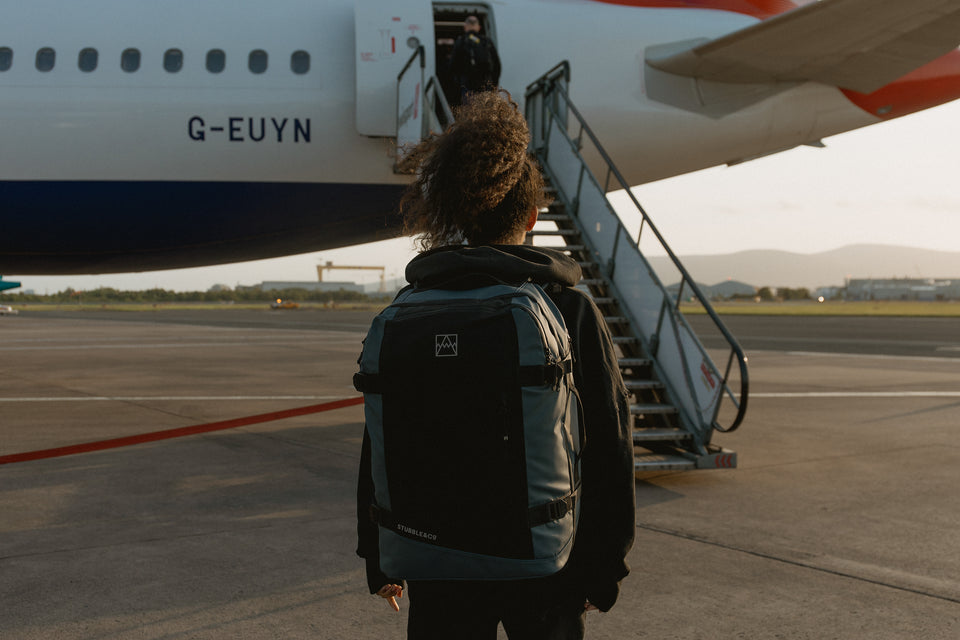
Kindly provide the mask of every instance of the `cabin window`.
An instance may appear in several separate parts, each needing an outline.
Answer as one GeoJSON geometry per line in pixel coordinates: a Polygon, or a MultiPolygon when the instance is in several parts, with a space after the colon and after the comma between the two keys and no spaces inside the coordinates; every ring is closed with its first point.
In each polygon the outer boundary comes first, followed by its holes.
{"type": "Polygon", "coordinates": [[[219,73],[223,71],[225,67],[226,56],[223,50],[216,49],[208,51],[206,59],[206,67],[209,72],[214,73],[219,73]]]}
{"type": "Polygon", "coordinates": [[[98,51],[93,48],[84,48],[79,52],[78,61],[78,68],[84,72],[92,72],[97,68],[98,62],[98,51]]]}
{"type": "Polygon", "coordinates": [[[139,49],[129,48],[122,52],[121,59],[121,66],[122,70],[129,73],[135,72],[140,68],[141,56],[139,49]]]}
{"type": "Polygon", "coordinates": [[[168,72],[173,73],[179,72],[182,68],[183,64],[183,54],[181,50],[175,49],[170,49],[165,52],[163,62],[164,69],[168,72]]]}
{"type": "Polygon", "coordinates": [[[38,50],[36,56],[36,68],[40,71],[47,72],[53,69],[55,65],[55,58],[56,54],[53,48],[45,47],[38,50]]]}
{"type": "Polygon", "coordinates": [[[256,74],[260,74],[265,72],[267,68],[268,58],[267,53],[263,50],[253,50],[249,55],[248,66],[250,71],[256,74]]]}
{"type": "Polygon", "coordinates": [[[12,50],[8,47],[0,47],[0,72],[9,70],[12,66],[13,54],[12,50]]]}
{"type": "Polygon", "coordinates": [[[296,74],[306,74],[310,68],[310,55],[308,52],[301,50],[297,50],[291,56],[291,70],[296,74]]]}

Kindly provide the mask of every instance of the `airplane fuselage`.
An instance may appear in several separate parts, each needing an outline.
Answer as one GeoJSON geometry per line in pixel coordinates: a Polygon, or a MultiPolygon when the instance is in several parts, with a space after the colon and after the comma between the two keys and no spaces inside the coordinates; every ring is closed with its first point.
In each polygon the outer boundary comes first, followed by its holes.
{"type": "MultiPolygon", "coordinates": [[[[312,251],[381,239],[398,233],[395,205],[408,178],[393,172],[393,133],[396,129],[396,75],[420,43],[425,45],[428,77],[437,69],[433,11],[450,7],[425,1],[284,0],[268,4],[225,0],[156,2],[107,0],[79,3],[37,0],[7,8],[0,34],[0,273],[87,273],[183,267],[312,251]]],[[[716,103],[701,109],[663,101],[663,81],[644,63],[647,47],[700,38],[710,39],[749,26],[765,16],[722,10],[635,6],[628,2],[508,0],[486,7],[486,18],[505,66],[500,82],[521,103],[525,87],[561,60],[570,61],[571,96],[630,184],[640,184],[708,167],[759,157],[905,113],[898,105],[858,106],[849,92],[818,83],[788,84],[727,110],[723,92],[704,93],[704,85],[666,89],[669,96],[695,90],[716,103]]],[[[914,110],[960,96],[960,82],[950,88],[908,108],[914,110]]]]}

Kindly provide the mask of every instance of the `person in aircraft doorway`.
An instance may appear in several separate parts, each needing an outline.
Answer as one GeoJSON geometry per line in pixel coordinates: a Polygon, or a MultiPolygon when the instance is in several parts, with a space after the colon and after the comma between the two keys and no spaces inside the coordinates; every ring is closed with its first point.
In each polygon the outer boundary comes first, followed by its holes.
{"type": "MultiPolygon", "coordinates": [[[[475,94],[456,113],[456,121],[444,134],[426,139],[404,158],[419,168],[401,203],[405,232],[418,236],[422,251],[406,267],[406,277],[415,287],[470,289],[495,283],[533,283],[547,288],[572,340],[572,374],[582,409],[583,442],[578,503],[580,515],[568,560],[555,574],[521,579],[498,578],[479,580],[469,577],[409,580],[408,640],[496,640],[498,624],[502,624],[510,640],[578,640],[584,638],[586,611],[609,611],[618,599],[621,581],[631,570],[625,559],[635,536],[634,462],[628,394],[621,377],[616,353],[602,314],[588,295],[575,288],[582,275],[578,263],[560,251],[523,244],[526,236],[536,223],[539,208],[548,202],[540,169],[528,149],[529,129],[522,113],[506,91],[488,91],[475,94]]],[[[373,516],[377,478],[390,482],[373,451],[387,451],[370,435],[369,414],[362,445],[357,492],[358,555],[366,560],[367,587],[397,611],[409,576],[389,574],[382,555],[380,522],[373,516]]],[[[499,492],[493,500],[505,506],[508,499],[499,492]]],[[[428,534],[404,528],[405,533],[427,538],[428,534]]]]}
{"type": "Polygon", "coordinates": [[[464,21],[464,34],[458,37],[454,45],[452,56],[452,72],[460,86],[461,104],[468,94],[493,89],[498,86],[501,70],[501,63],[496,49],[492,41],[485,35],[481,33],[481,25],[478,17],[472,14],[464,21]]]}

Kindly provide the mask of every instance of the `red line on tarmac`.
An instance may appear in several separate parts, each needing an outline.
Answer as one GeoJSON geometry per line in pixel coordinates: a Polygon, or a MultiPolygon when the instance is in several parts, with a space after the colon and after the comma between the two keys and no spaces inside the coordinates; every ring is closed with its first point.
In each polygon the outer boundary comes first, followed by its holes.
{"type": "Polygon", "coordinates": [[[338,409],[363,404],[363,396],[314,405],[222,421],[158,431],[123,437],[29,452],[0,456],[0,465],[66,456],[110,449],[228,429],[338,409]]]}

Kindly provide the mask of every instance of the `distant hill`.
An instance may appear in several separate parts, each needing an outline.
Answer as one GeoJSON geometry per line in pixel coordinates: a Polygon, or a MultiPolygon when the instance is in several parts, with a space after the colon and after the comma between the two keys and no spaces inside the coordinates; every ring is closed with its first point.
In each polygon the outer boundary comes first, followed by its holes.
{"type": "MultiPolygon", "coordinates": [[[[752,250],[720,255],[700,255],[680,256],[681,261],[696,281],[713,285],[729,280],[739,281],[758,287],[806,287],[812,291],[819,287],[843,285],[845,278],[960,278],[960,252],[948,252],[897,246],[864,244],[847,246],[833,250],[814,254],[803,254],[774,250],[752,250]]],[[[668,262],[666,257],[649,259],[654,270],[662,273],[668,262]]]]}

